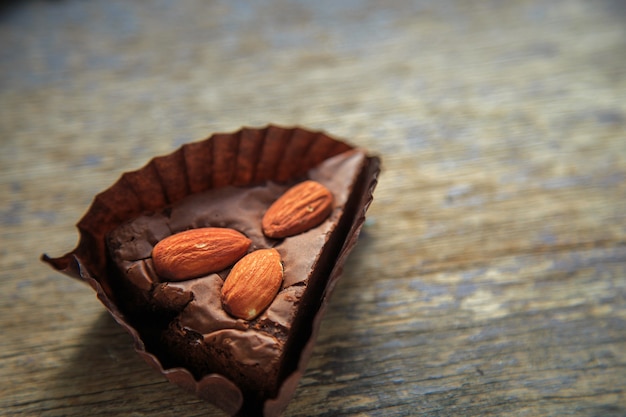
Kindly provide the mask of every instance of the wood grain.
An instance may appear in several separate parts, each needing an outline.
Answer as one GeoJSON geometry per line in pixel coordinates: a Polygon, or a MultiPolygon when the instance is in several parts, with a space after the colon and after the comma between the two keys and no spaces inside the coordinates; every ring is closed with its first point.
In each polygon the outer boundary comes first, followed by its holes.
{"type": "Polygon", "coordinates": [[[322,129],[382,155],[384,169],[362,237],[333,296],[309,367],[286,416],[626,416],[626,68],[626,9],[620,1],[421,2],[285,2],[118,2],[96,1],[15,2],[0,9],[0,262],[0,414],[9,416],[222,416],[222,412],[169,384],[134,354],[130,337],[109,317],[90,289],[47,268],[37,259],[43,251],[56,257],[73,248],[77,240],[75,225],[95,195],[123,173],[210,133],[275,123],[322,129]]]}

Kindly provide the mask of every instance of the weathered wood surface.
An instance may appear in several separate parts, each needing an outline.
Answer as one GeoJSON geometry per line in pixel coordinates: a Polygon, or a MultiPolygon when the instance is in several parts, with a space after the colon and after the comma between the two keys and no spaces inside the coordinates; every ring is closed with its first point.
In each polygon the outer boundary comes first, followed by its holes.
{"type": "Polygon", "coordinates": [[[57,256],[73,248],[77,238],[74,226],[96,193],[113,182],[121,172],[139,167],[152,157],[214,132],[275,123],[323,129],[383,155],[384,170],[364,233],[333,296],[310,366],[286,414],[290,416],[502,416],[625,416],[626,408],[626,9],[621,1],[556,1],[476,2],[454,1],[334,2],[227,2],[74,1],[12,1],[0,14],[0,262],[2,286],[0,293],[0,413],[5,415],[78,416],[221,416],[221,412],[167,383],[134,354],[129,336],[113,322],[88,287],[54,272],[37,260],[42,251],[57,256]]]}

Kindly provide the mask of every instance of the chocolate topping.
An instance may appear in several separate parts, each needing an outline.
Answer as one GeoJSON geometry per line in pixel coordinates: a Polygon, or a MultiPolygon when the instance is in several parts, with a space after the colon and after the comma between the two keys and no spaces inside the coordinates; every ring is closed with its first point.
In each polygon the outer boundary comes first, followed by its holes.
{"type": "Polygon", "coordinates": [[[203,278],[184,282],[160,284],[169,289],[166,293],[180,289],[185,294],[189,294],[191,301],[183,307],[183,309],[178,318],[179,322],[187,329],[203,334],[208,334],[215,331],[227,328],[232,328],[246,330],[248,327],[247,323],[243,320],[235,318],[226,313],[222,307],[220,296],[220,291],[224,281],[217,275],[213,274],[203,278]]]}

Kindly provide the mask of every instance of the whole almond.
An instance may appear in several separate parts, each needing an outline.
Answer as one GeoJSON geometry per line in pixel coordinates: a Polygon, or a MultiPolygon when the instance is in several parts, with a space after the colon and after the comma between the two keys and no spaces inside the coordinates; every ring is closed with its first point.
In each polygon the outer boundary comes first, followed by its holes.
{"type": "Polygon", "coordinates": [[[255,318],[271,304],[280,288],[283,278],[283,268],[280,255],[277,250],[273,249],[261,249],[250,253],[237,262],[229,274],[222,288],[221,298],[224,309],[233,316],[247,320],[255,318]]]}
{"type": "Polygon", "coordinates": [[[209,227],[205,228],[192,229],[172,235],[158,242],[153,249],[152,254],[153,264],[158,275],[167,280],[177,281],[195,278],[225,269],[233,264],[247,252],[251,244],[251,240],[236,230],[228,228],[215,228],[209,227]]]}
{"type": "Polygon", "coordinates": [[[323,185],[315,181],[307,180],[294,186],[287,191],[269,207],[262,220],[263,233],[267,236],[273,238],[282,238],[292,236],[308,230],[322,223],[332,212],[333,200],[332,193],[323,185]]]}

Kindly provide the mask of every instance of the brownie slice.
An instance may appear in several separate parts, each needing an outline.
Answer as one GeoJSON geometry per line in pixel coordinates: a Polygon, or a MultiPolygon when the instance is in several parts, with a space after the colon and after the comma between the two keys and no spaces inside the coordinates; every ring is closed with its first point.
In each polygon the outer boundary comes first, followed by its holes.
{"type": "Polygon", "coordinates": [[[190,195],[173,205],[140,216],[119,226],[107,235],[107,245],[119,286],[123,288],[120,306],[144,340],[147,350],[155,355],[165,368],[184,367],[197,379],[216,372],[236,383],[243,394],[246,415],[261,413],[264,399],[275,397],[282,381],[297,368],[300,352],[310,337],[313,319],[318,311],[327,286],[327,281],[355,218],[359,214],[361,197],[371,179],[366,167],[369,159],[362,150],[351,150],[327,159],[301,177],[282,183],[266,181],[253,186],[236,187],[227,186],[190,195]],[[220,290],[231,268],[187,281],[167,282],[157,275],[152,263],[151,252],[155,244],[166,237],[186,230],[200,227],[228,227],[243,233],[252,241],[249,251],[273,247],[281,254],[284,270],[282,286],[274,300],[265,311],[251,321],[230,316],[221,305],[220,290]],[[272,239],[265,236],[261,228],[261,221],[266,209],[292,185],[308,179],[319,182],[330,190],[334,199],[333,211],[322,224],[300,234],[282,239],[272,239]]]}

